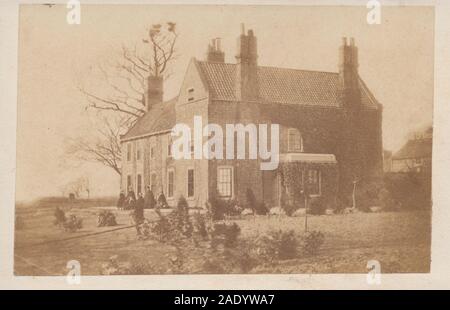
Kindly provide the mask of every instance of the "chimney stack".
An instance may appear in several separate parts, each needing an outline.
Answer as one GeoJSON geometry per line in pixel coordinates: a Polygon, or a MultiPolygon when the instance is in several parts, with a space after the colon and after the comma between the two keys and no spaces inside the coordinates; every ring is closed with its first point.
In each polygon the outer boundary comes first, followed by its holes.
{"type": "Polygon", "coordinates": [[[347,41],[347,38],[343,37],[342,40],[342,44],[339,50],[339,74],[342,88],[345,93],[349,94],[359,90],[358,57],[358,48],[356,47],[354,38],[350,38],[350,45],[347,41]]]}
{"type": "Polygon", "coordinates": [[[251,101],[258,100],[259,92],[257,56],[257,40],[252,30],[248,30],[246,35],[244,24],[241,24],[242,32],[238,39],[238,48],[236,58],[237,62],[236,75],[236,83],[235,87],[236,91],[236,97],[243,101],[251,101]]]}
{"type": "Polygon", "coordinates": [[[212,39],[211,43],[208,45],[207,56],[207,61],[210,62],[217,62],[224,63],[225,59],[225,55],[223,51],[221,51],[221,43],[220,38],[214,38],[216,39],[212,39]]]}
{"type": "Polygon", "coordinates": [[[147,91],[145,100],[146,106],[147,111],[151,110],[151,109],[155,104],[162,103],[163,101],[163,77],[161,76],[155,76],[149,75],[148,80],[147,91]]]}

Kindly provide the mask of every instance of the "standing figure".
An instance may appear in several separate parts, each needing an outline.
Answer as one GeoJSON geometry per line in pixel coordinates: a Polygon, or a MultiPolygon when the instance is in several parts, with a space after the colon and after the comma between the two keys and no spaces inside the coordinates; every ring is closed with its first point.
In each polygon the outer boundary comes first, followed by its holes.
{"type": "Polygon", "coordinates": [[[120,210],[124,209],[125,205],[126,198],[124,193],[122,192],[124,191],[121,191],[119,197],[119,198],[117,202],[117,208],[120,210]]]}
{"type": "Polygon", "coordinates": [[[136,196],[134,192],[132,187],[130,186],[128,190],[128,193],[126,198],[127,204],[127,209],[130,210],[134,209],[136,200],[136,196]]]}
{"type": "Polygon", "coordinates": [[[147,186],[146,189],[146,191],[144,199],[144,208],[149,209],[150,209],[154,208],[156,203],[153,192],[151,191],[150,186],[147,186]]]}

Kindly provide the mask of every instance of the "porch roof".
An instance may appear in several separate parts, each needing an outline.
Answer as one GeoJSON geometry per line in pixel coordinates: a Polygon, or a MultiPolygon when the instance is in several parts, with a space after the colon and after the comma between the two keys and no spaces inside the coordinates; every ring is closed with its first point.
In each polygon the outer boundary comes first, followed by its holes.
{"type": "Polygon", "coordinates": [[[285,154],[280,154],[280,161],[281,163],[292,162],[298,162],[316,164],[336,164],[337,162],[336,158],[334,154],[325,154],[303,153],[283,153],[285,154]]]}

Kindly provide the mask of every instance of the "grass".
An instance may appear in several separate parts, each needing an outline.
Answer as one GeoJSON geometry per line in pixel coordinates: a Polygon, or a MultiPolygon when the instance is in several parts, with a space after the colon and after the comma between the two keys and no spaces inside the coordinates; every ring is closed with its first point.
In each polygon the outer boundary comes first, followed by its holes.
{"type": "MultiPolygon", "coordinates": [[[[98,275],[104,263],[113,255],[117,255],[121,261],[149,261],[156,264],[166,261],[167,257],[174,254],[174,248],[153,240],[137,240],[135,228],[129,228],[85,237],[81,236],[110,230],[111,227],[97,228],[96,222],[99,209],[95,203],[88,202],[76,204],[54,201],[32,206],[16,205],[16,214],[24,220],[24,228],[15,232],[15,275],[65,275],[68,271],[66,267],[67,262],[75,259],[81,263],[81,272],[85,275],[98,275]],[[75,214],[83,219],[83,228],[75,233],[65,233],[53,225],[53,214],[56,204],[69,214],[75,214]],[[56,241],[67,238],[71,240],[56,241]]],[[[308,216],[308,230],[321,230],[325,235],[325,242],[317,256],[285,260],[269,265],[264,264],[253,269],[251,273],[367,273],[366,265],[369,260],[379,260],[383,273],[418,273],[429,272],[430,266],[431,222],[430,211],[411,211],[407,212],[363,213],[326,216],[308,216]]],[[[249,216],[235,221],[241,228],[241,238],[250,239],[254,236],[271,229],[294,229],[299,236],[304,233],[304,217],[266,216],[249,216]]],[[[120,228],[132,224],[128,211],[114,211],[120,228]]],[[[187,258],[188,271],[197,273],[202,256],[187,258]]],[[[150,219],[156,216],[152,210],[145,210],[145,216],[150,219]]]]}

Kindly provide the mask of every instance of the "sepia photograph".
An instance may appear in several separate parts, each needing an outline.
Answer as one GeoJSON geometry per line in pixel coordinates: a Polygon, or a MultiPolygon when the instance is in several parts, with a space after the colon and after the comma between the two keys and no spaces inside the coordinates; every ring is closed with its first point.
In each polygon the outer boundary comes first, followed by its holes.
{"type": "Polygon", "coordinates": [[[429,274],[431,269],[433,114],[435,81],[435,11],[433,6],[366,6],[366,2],[358,6],[83,4],[20,4],[18,13],[17,88],[17,131],[14,227],[14,276],[78,276],[145,275],[311,274],[373,274],[372,282],[381,274],[429,274]]]}

